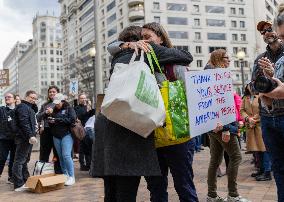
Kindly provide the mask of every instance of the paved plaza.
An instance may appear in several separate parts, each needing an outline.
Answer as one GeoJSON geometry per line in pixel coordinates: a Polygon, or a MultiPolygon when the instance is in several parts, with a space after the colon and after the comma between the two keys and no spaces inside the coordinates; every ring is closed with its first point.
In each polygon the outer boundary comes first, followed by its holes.
{"type": "MultiPolygon", "coordinates": [[[[0,202],[12,202],[17,201],[21,202],[30,201],[43,202],[58,201],[67,202],[88,201],[101,202],[104,200],[103,183],[101,179],[90,178],[87,172],[79,171],[79,163],[75,161],[76,171],[76,184],[71,187],[65,187],[64,189],[42,194],[28,193],[30,192],[20,193],[14,192],[11,185],[6,184],[7,176],[7,168],[4,169],[3,175],[0,179],[0,202]]],[[[239,171],[238,185],[240,194],[245,197],[250,199],[253,202],[272,202],[277,201],[275,181],[263,182],[257,182],[249,175],[254,171],[253,166],[250,162],[251,160],[251,155],[245,154],[242,151],[243,159],[239,171]]],[[[207,171],[210,153],[207,147],[205,150],[195,155],[194,160],[194,167],[195,179],[194,179],[197,189],[199,198],[201,202],[204,202],[206,198],[207,188],[206,179],[207,181],[207,171]]],[[[139,189],[137,200],[139,202],[149,202],[149,194],[144,179],[142,179],[139,189]]],[[[220,196],[225,197],[226,195],[226,191],[227,177],[225,176],[218,179],[218,191],[220,196]]],[[[177,202],[179,201],[176,193],[174,189],[172,178],[170,176],[168,192],[169,190],[169,202],[177,202]]],[[[32,159],[29,165],[31,170],[38,156],[38,152],[32,152],[32,159]]]]}

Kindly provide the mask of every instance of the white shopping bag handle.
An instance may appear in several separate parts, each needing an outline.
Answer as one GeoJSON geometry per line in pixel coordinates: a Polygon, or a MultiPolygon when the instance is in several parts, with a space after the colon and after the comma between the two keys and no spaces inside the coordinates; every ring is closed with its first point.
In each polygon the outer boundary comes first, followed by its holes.
{"type": "MultiPolygon", "coordinates": [[[[129,63],[129,64],[133,63],[136,57],[137,56],[135,52],[134,52],[129,63]]],[[[144,52],[145,51],[141,50],[141,53],[140,60],[138,61],[143,62],[144,62],[144,52]]]]}

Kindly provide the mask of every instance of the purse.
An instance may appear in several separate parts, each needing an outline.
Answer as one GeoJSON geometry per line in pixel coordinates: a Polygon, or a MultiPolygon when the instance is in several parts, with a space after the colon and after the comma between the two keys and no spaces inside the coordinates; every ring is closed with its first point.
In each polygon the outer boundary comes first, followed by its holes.
{"type": "Polygon", "coordinates": [[[71,130],[71,134],[76,138],[80,140],[83,140],[84,139],[86,135],[85,130],[80,120],[78,119],[76,119],[75,123],[72,125],[71,130]]]}

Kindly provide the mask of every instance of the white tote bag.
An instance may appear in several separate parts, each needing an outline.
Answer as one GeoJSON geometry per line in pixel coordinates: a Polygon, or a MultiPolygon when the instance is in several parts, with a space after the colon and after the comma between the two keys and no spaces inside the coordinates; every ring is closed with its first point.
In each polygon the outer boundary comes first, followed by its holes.
{"type": "Polygon", "coordinates": [[[33,176],[36,175],[52,174],[54,174],[54,164],[50,162],[46,162],[36,161],[33,172],[33,176]]]}
{"type": "Polygon", "coordinates": [[[129,64],[117,63],[114,68],[114,71],[111,77],[102,105],[102,113],[110,120],[140,135],[145,138],[156,128],[163,125],[165,118],[165,109],[161,94],[154,75],[151,72],[149,67],[144,61],[144,53],[143,50],[139,61],[134,61],[136,56],[134,52],[129,64]]]}

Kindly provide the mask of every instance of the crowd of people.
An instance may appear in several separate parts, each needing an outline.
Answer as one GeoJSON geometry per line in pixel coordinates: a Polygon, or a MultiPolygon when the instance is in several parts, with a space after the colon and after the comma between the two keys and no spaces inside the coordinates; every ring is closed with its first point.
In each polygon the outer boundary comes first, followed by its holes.
{"type": "MultiPolygon", "coordinates": [[[[194,175],[192,166],[194,153],[202,150],[201,142],[210,148],[210,159],[207,178],[208,189],[206,201],[211,202],[225,201],[232,202],[245,202],[250,201],[239,195],[237,185],[238,169],[242,159],[241,150],[241,137],[245,137],[247,153],[251,153],[257,172],[250,174],[257,181],[272,181],[272,171],[276,183],[279,202],[284,202],[284,83],[284,49],[284,9],[280,8],[274,24],[264,21],[258,23],[257,28],[267,46],[266,50],[256,58],[253,69],[252,80],[246,84],[242,99],[237,93],[233,93],[235,103],[236,115],[236,121],[226,125],[217,122],[215,129],[203,135],[180,142],[172,142],[169,146],[155,147],[155,136],[154,131],[149,137],[144,138],[125,128],[109,120],[101,113],[97,114],[90,101],[85,94],[79,94],[77,106],[69,105],[67,97],[59,92],[59,88],[55,86],[49,86],[47,94],[48,100],[38,109],[36,103],[38,94],[34,91],[27,91],[23,100],[11,93],[4,94],[6,106],[0,108],[0,177],[3,171],[6,161],[9,155],[8,174],[8,182],[14,185],[14,191],[21,191],[26,190],[25,183],[29,176],[28,167],[32,149],[32,145],[37,143],[36,134],[40,135],[40,162],[54,162],[54,172],[64,174],[66,178],[65,186],[70,186],[75,183],[74,158],[79,153],[80,171],[89,171],[91,176],[104,179],[105,202],[135,202],[141,177],[145,177],[152,202],[168,202],[168,171],[172,174],[175,189],[181,202],[194,202],[199,201],[193,179],[194,175]],[[224,156],[226,165],[226,174],[228,178],[228,195],[225,200],[217,194],[217,177],[224,175],[220,171],[220,166],[224,156]],[[79,140],[72,135],[71,130],[77,120],[81,121],[86,133],[85,139],[79,140]],[[271,86],[264,85],[264,81],[271,86]]],[[[120,34],[117,42],[109,45],[108,50],[113,57],[111,67],[111,74],[117,62],[128,64],[134,52],[139,56],[141,50],[146,54],[153,50],[162,69],[158,65],[154,64],[155,75],[159,84],[165,80],[177,81],[173,69],[175,65],[183,65],[188,66],[193,60],[192,55],[187,51],[174,48],[164,28],[159,23],[147,23],[143,27],[135,26],[130,26],[124,29],[120,34]]],[[[230,57],[225,49],[217,49],[211,53],[210,58],[204,69],[228,68],[230,64],[230,57]]],[[[146,56],[145,63],[150,64],[146,56]]]]}

